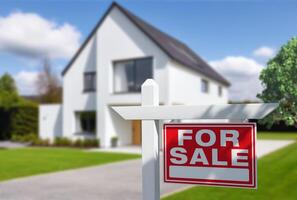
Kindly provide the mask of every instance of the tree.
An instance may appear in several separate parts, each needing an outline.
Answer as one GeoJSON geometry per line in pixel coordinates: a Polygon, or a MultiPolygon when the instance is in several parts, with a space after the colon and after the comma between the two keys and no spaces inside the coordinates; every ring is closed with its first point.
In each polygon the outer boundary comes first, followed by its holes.
{"type": "Polygon", "coordinates": [[[57,103],[61,102],[62,96],[62,90],[59,78],[58,77],[53,71],[50,63],[49,60],[45,59],[44,62],[42,70],[39,74],[38,77],[37,82],[37,86],[40,99],[42,103],[57,103]]]}
{"type": "Polygon", "coordinates": [[[18,93],[16,85],[14,79],[7,73],[5,73],[0,79],[0,91],[6,91],[12,93],[18,93]]]}
{"type": "Polygon", "coordinates": [[[275,57],[268,61],[266,69],[262,70],[260,77],[264,89],[261,94],[258,94],[257,97],[261,99],[265,102],[279,102],[279,107],[262,121],[265,124],[269,127],[278,122],[283,121],[288,125],[293,125],[297,127],[297,39],[295,36],[286,44],[282,46],[280,50],[275,57]]]}
{"type": "Polygon", "coordinates": [[[18,92],[14,79],[7,73],[5,73],[0,79],[0,107],[7,109],[13,106],[14,106],[20,102],[20,98],[18,92]]]}

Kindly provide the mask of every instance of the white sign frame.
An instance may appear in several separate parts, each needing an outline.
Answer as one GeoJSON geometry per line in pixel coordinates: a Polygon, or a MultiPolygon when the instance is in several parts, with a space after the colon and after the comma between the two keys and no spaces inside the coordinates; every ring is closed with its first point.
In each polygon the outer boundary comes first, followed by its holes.
{"type": "Polygon", "coordinates": [[[142,120],[142,200],[160,200],[160,185],[159,162],[159,136],[160,138],[159,120],[174,119],[228,119],[231,121],[243,121],[249,119],[261,119],[276,109],[278,105],[277,103],[252,104],[232,104],[220,105],[176,106],[159,106],[159,88],[157,83],[152,79],[147,79],[142,85],[141,89],[142,101],[142,106],[116,106],[111,108],[126,120],[142,120]]]}

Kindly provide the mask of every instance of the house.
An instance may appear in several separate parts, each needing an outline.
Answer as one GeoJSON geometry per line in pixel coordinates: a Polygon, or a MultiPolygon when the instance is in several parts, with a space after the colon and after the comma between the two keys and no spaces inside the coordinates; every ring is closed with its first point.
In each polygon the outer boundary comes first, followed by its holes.
{"type": "Polygon", "coordinates": [[[189,104],[227,104],[229,82],[212,68],[192,50],[183,43],[152,26],[118,4],[113,3],[79,49],[63,72],[63,103],[59,105],[40,105],[40,127],[39,133],[41,138],[67,137],[74,140],[78,138],[99,138],[102,147],[109,147],[113,136],[118,137],[119,145],[140,145],[141,138],[139,121],[125,121],[111,109],[111,106],[120,105],[139,105],[141,100],[140,89],[143,82],[149,78],[155,79],[160,88],[160,105],[189,104]]]}

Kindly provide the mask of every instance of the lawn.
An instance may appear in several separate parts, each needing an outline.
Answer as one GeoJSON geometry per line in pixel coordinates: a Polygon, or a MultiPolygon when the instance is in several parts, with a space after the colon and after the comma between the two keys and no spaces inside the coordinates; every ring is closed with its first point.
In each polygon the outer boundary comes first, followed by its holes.
{"type": "Polygon", "coordinates": [[[297,198],[297,143],[294,144],[262,158],[258,162],[258,190],[239,189],[231,188],[209,187],[194,187],[185,191],[178,193],[172,195],[163,199],[164,200],[215,200],[219,199],[238,200],[238,199],[243,200],[261,199],[262,200],[296,200],[297,198]]]}
{"type": "Polygon", "coordinates": [[[139,158],[139,155],[125,154],[112,153],[94,152],[87,152],[83,150],[76,149],[58,148],[23,148],[25,149],[0,150],[0,181],[21,177],[64,170],[77,168],[96,165],[131,159],[139,158]]]}
{"type": "Polygon", "coordinates": [[[284,140],[288,140],[292,139],[293,140],[297,140],[297,133],[295,132],[291,133],[293,132],[258,132],[257,136],[259,136],[256,138],[261,139],[271,139],[284,140]]]}

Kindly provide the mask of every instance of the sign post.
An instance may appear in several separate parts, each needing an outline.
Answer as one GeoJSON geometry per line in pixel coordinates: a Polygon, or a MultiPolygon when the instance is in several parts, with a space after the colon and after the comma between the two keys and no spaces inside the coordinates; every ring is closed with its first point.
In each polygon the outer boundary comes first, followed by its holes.
{"type": "Polygon", "coordinates": [[[228,119],[231,121],[243,121],[249,119],[261,119],[277,108],[278,104],[274,103],[262,104],[237,104],[215,105],[193,105],[189,106],[185,105],[171,105],[159,106],[158,85],[153,79],[147,79],[142,86],[142,106],[127,106],[111,107],[121,116],[127,120],[142,120],[142,176],[143,200],[160,200],[160,193],[159,158],[159,149],[158,138],[160,134],[158,134],[158,120],[189,119],[228,119]]]}
{"type": "MultiPolygon", "coordinates": [[[[159,172],[160,174],[159,163],[159,155],[158,128],[158,124],[157,120],[142,120],[142,182],[143,200],[160,200],[160,177],[159,172]]],[[[159,93],[158,86],[153,80],[149,79],[142,85],[142,107],[151,106],[159,106],[159,93]]]]}

